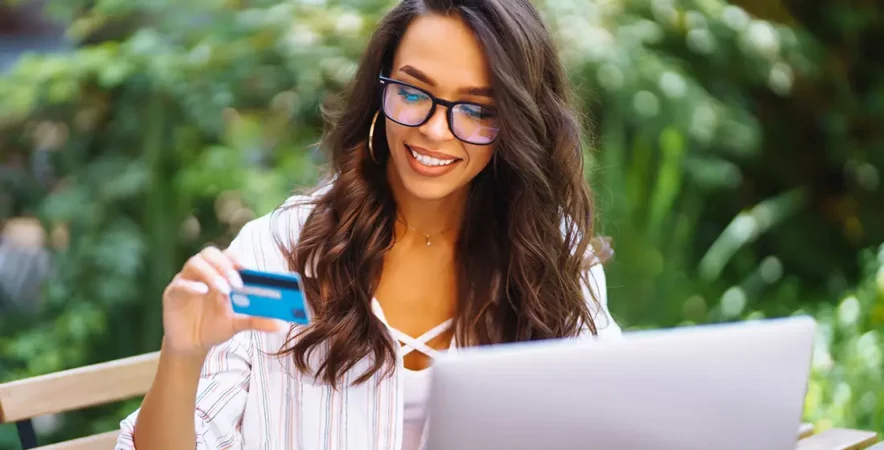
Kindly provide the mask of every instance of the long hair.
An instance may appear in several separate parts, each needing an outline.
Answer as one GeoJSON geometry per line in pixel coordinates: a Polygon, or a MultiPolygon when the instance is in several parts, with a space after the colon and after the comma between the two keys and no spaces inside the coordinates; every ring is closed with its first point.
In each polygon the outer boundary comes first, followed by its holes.
{"type": "MultiPolygon", "coordinates": [[[[580,118],[573,105],[573,94],[552,40],[537,10],[526,0],[403,0],[381,20],[363,55],[357,71],[338,108],[325,111],[327,129],[321,145],[329,155],[335,181],[326,190],[312,198],[312,209],[294,246],[282,248],[292,270],[305,274],[303,285],[315,321],[293,332],[279,354],[292,356],[299,371],[312,371],[316,378],[334,386],[361,360],[370,361],[370,367],[354,381],[361,384],[379,371],[389,374],[395,365],[396,348],[383,323],[372,312],[372,297],[381,275],[384,253],[393,245],[396,205],[384,171],[389,154],[383,120],[377,122],[373,145],[376,161],[367,150],[370,123],[382,100],[377,75],[390,72],[394,53],[407,26],[420,14],[458,15],[482,42],[490,71],[500,123],[494,159],[472,182],[462,232],[456,244],[457,299],[454,336],[460,347],[577,336],[584,331],[597,332],[590,309],[582,292],[593,233],[593,209],[589,188],[584,178],[580,118]],[[315,365],[308,362],[316,351],[323,356],[315,365]]],[[[597,262],[605,257],[597,252],[592,258],[597,262]]]]}

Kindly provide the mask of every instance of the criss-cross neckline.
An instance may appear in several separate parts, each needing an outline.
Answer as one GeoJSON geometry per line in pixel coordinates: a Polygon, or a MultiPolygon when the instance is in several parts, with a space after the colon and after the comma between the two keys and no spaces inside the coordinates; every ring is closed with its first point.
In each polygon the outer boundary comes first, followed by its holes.
{"type": "MultiPolygon", "coordinates": [[[[375,297],[372,301],[375,313],[388,328],[392,336],[396,338],[401,344],[402,351],[401,356],[403,357],[414,351],[417,351],[433,359],[442,354],[440,351],[430,347],[427,343],[440,335],[449,329],[454,320],[450,318],[415,338],[390,325],[378,300],[375,297]]],[[[413,372],[418,372],[423,370],[415,370],[407,369],[413,372]]]]}

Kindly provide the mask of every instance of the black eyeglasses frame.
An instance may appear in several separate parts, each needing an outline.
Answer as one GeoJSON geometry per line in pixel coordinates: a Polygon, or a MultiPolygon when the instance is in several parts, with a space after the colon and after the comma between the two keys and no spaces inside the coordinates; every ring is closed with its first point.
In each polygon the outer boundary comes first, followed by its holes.
{"type": "Polygon", "coordinates": [[[384,116],[401,125],[408,127],[419,127],[427,123],[431,117],[435,114],[437,105],[441,105],[446,107],[448,111],[447,116],[447,123],[449,130],[455,138],[463,142],[473,145],[490,145],[497,139],[498,135],[486,143],[476,143],[460,138],[454,129],[453,124],[454,117],[453,116],[455,107],[459,105],[466,105],[478,107],[496,111],[494,107],[475,102],[465,101],[451,101],[439,98],[426,90],[408,83],[380,75],[379,80],[381,87],[381,111],[384,116]],[[400,85],[420,92],[427,96],[432,102],[432,106],[424,119],[417,124],[413,124],[403,123],[388,115],[385,109],[386,89],[391,85],[400,85]]]}

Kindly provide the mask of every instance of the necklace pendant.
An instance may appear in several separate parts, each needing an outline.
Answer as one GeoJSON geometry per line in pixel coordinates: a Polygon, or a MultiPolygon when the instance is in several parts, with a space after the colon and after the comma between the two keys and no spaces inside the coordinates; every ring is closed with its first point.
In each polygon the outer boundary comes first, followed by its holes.
{"type": "Polygon", "coordinates": [[[431,237],[429,235],[425,235],[426,241],[426,246],[430,246],[431,244],[431,237]]]}

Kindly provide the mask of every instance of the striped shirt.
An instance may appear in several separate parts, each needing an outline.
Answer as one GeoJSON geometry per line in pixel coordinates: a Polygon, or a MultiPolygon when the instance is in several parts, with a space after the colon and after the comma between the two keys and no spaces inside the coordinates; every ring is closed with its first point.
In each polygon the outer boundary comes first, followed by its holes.
{"type": "MultiPolygon", "coordinates": [[[[401,450],[403,430],[403,360],[400,349],[393,377],[383,377],[379,374],[364,384],[355,385],[351,382],[367,369],[368,361],[361,362],[345,375],[344,388],[336,390],[296,368],[291,358],[272,357],[285,343],[288,331],[276,333],[243,332],[211,350],[206,358],[199,381],[194,418],[197,450],[343,450],[348,449],[401,450]]],[[[309,206],[297,206],[277,211],[249,222],[232,242],[230,248],[247,268],[276,272],[288,272],[288,266],[273,237],[280,236],[290,240],[289,245],[297,242],[301,226],[309,213],[309,206]]],[[[592,302],[600,337],[620,336],[620,327],[608,316],[606,287],[602,266],[597,264],[590,269],[591,288],[584,285],[584,295],[591,300],[589,289],[593,290],[602,307],[599,311],[592,302]]],[[[135,450],[132,436],[138,409],[122,421],[116,450],[135,450]]],[[[315,362],[323,354],[314,351],[315,362]]],[[[292,197],[288,202],[303,201],[298,197],[292,197]]],[[[449,352],[457,352],[453,341],[449,352]]],[[[426,426],[422,442],[426,443],[426,426]]]]}

